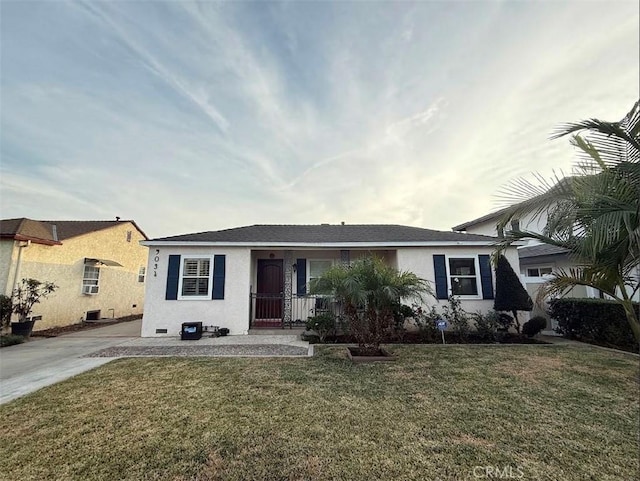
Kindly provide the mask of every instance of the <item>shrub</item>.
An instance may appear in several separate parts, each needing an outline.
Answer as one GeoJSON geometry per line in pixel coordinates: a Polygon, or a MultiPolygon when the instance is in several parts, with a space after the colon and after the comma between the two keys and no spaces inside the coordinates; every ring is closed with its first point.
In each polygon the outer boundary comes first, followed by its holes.
{"type": "Polygon", "coordinates": [[[547,322],[545,318],[541,316],[535,316],[525,323],[522,328],[522,334],[528,337],[533,337],[543,330],[546,326],[547,322]]]}
{"type": "Polygon", "coordinates": [[[0,327],[3,329],[9,327],[10,322],[13,311],[13,306],[12,302],[11,297],[4,295],[0,295],[0,323],[1,321],[0,327]]]}
{"type": "Polygon", "coordinates": [[[498,330],[506,332],[513,326],[514,326],[514,318],[508,314],[504,313],[498,313],[497,318],[498,326],[499,324],[498,330]]]}
{"type": "Polygon", "coordinates": [[[497,311],[508,311],[513,313],[513,319],[515,323],[516,330],[520,333],[520,325],[517,316],[517,311],[531,311],[533,307],[533,303],[528,293],[522,284],[518,275],[516,274],[511,265],[504,255],[500,255],[497,260],[496,269],[496,286],[494,308],[497,311]]]}
{"type": "Polygon", "coordinates": [[[15,335],[11,334],[6,334],[8,335],[4,335],[0,336],[0,347],[5,347],[13,345],[20,344],[25,342],[25,338],[22,336],[15,335]]]}
{"type": "Polygon", "coordinates": [[[412,305],[413,315],[412,315],[415,323],[419,330],[420,337],[428,342],[435,340],[438,333],[438,330],[436,326],[436,321],[441,318],[441,315],[437,313],[435,305],[427,309],[424,309],[416,304],[412,305]]]}
{"type": "MultiPolygon", "coordinates": [[[[600,299],[584,299],[563,298],[551,300],[550,305],[550,316],[559,322],[557,331],[565,337],[599,345],[637,352],[639,347],[627,320],[623,307],[617,302],[600,299]]],[[[639,304],[634,304],[637,313],[640,309],[639,304]]]]}
{"type": "Polygon", "coordinates": [[[413,317],[414,313],[412,307],[398,302],[392,306],[394,322],[391,333],[392,337],[402,342],[406,333],[406,330],[404,326],[406,319],[413,317]]]}
{"type": "Polygon", "coordinates": [[[451,296],[448,300],[448,305],[443,306],[443,314],[451,327],[453,332],[462,340],[466,340],[468,336],[470,329],[468,321],[468,313],[463,309],[459,297],[451,296]]]}
{"type": "Polygon", "coordinates": [[[476,327],[477,335],[479,340],[487,342],[495,342],[497,339],[498,329],[501,325],[499,318],[499,314],[492,310],[485,314],[478,312],[472,314],[476,327]]]}
{"type": "Polygon", "coordinates": [[[318,315],[308,317],[306,324],[306,329],[317,333],[320,343],[325,343],[327,336],[335,332],[336,320],[334,315],[330,313],[323,313],[318,315]]]}

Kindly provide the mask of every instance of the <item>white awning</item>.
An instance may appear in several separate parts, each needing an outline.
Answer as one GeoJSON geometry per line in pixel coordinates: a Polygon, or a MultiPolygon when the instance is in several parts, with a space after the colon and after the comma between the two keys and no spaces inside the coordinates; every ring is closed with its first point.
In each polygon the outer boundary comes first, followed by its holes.
{"type": "Polygon", "coordinates": [[[100,264],[108,266],[119,267],[123,267],[121,264],[115,261],[106,259],[92,258],[85,258],[84,264],[100,264]]]}

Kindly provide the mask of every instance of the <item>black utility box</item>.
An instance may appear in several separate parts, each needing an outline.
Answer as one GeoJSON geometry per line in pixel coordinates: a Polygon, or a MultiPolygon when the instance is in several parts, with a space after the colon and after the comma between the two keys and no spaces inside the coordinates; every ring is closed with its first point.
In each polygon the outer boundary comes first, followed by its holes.
{"type": "Polygon", "coordinates": [[[196,340],[201,339],[203,330],[202,326],[202,322],[186,322],[182,323],[181,336],[181,340],[196,340]]]}

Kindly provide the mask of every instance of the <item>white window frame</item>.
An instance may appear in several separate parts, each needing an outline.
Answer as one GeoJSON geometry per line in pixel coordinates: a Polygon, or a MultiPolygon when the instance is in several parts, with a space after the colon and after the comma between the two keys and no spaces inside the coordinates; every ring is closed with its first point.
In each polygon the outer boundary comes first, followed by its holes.
{"type": "Polygon", "coordinates": [[[83,264],[83,275],[81,292],[85,295],[95,295],[99,293],[100,287],[100,266],[91,264],[83,264]],[[87,267],[88,268],[96,269],[98,274],[97,278],[87,277],[86,272],[87,267]],[[90,283],[85,282],[90,280],[90,283]],[[95,281],[95,284],[92,283],[95,281]]]}
{"type": "Polygon", "coordinates": [[[214,255],[193,255],[182,255],[180,262],[178,294],[178,300],[212,300],[213,277],[214,263],[214,255]],[[190,259],[209,260],[209,278],[207,295],[194,296],[186,295],[186,296],[182,294],[183,281],[184,277],[183,273],[184,269],[185,261],[190,259]]]}
{"type": "Polygon", "coordinates": [[[526,277],[536,277],[544,278],[552,274],[553,270],[553,267],[548,265],[544,265],[540,266],[534,266],[536,267],[528,266],[526,268],[526,277]],[[538,271],[538,275],[534,275],[534,276],[529,275],[529,270],[533,270],[534,269],[538,271]],[[551,270],[551,272],[546,274],[541,274],[540,271],[542,269],[547,269],[551,270]]]}
{"type": "Polygon", "coordinates": [[[335,259],[321,258],[313,258],[311,259],[307,259],[307,268],[306,272],[307,276],[306,283],[307,281],[307,285],[309,285],[312,279],[311,274],[311,262],[329,262],[330,264],[329,268],[333,267],[335,264],[335,259]]]}
{"type": "MultiPolygon", "coordinates": [[[[448,292],[450,296],[455,296],[461,299],[478,300],[483,299],[482,294],[482,289],[478,255],[445,255],[446,261],[447,282],[448,292]],[[473,259],[474,261],[475,274],[477,295],[467,295],[453,294],[451,278],[452,277],[450,270],[450,259],[473,259]]],[[[464,277],[472,277],[470,276],[461,276],[464,277]]]]}
{"type": "Polygon", "coordinates": [[[144,283],[146,280],[146,266],[141,266],[139,267],[138,276],[138,283],[144,283]]]}

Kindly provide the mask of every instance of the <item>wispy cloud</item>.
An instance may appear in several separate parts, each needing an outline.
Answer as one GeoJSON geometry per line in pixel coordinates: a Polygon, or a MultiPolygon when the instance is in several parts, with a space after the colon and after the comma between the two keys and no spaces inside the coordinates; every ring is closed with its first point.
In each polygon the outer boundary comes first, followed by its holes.
{"type": "Polygon", "coordinates": [[[639,77],[638,5],[621,2],[611,9],[608,4],[483,2],[368,3],[50,2],[6,2],[0,22],[2,93],[0,141],[3,217],[64,218],[132,217],[152,236],[259,223],[390,222],[444,229],[495,208],[497,190],[509,180],[535,171],[549,175],[553,169],[569,170],[574,156],[568,142],[547,140],[557,123],[591,117],[619,120],[637,98],[639,77]]]}

